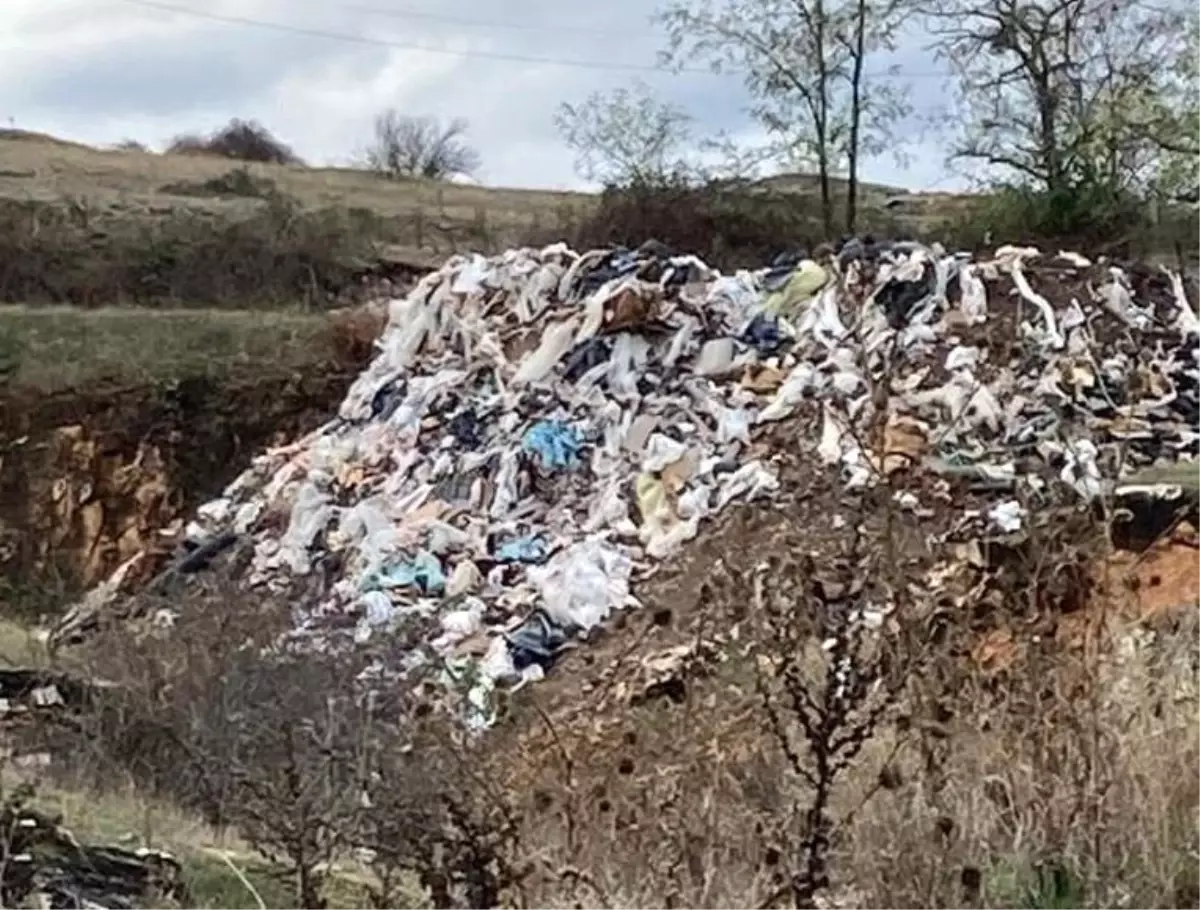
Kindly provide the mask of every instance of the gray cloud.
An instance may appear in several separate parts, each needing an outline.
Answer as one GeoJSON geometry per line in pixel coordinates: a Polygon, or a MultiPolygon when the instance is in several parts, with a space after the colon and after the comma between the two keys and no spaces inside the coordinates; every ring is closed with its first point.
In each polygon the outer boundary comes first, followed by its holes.
{"type": "MultiPolygon", "coordinates": [[[[183,131],[213,128],[233,116],[259,118],[311,161],[345,162],[368,141],[373,114],[389,106],[406,113],[466,117],[484,160],[483,180],[496,184],[556,187],[578,186],[571,153],[559,140],[551,120],[558,104],[640,78],[696,116],[699,133],[746,131],[746,96],[735,78],[699,73],[632,72],[487,58],[487,54],[653,66],[660,37],[648,23],[645,0],[614,0],[571,7],[549,0],[507,0],[502,15],[489,5],[461,0],[453,6],[416,0],[327,4],[310,0],[163,0],[189,9],[401,44],[456,50],[463,56],[342,41],[166,13],[114,0],[74,0],[70,13],[35,0],[7,0],[16,20],[8,38],[0,38],[0,114],[21,125],[91,142],[110,142],[130,136],[154,142],[183,131]],[[362,11],[361,6],[424,12],[427,16],[388,16],[362,11]],[[558,24],[560,30],[469,25],[496,21],[524,25],[558,24]]],[[[886,157],[869,163],[867,177],[921,188],[939,180],[948,188],[937,142],[926,138],[903,168],[886,157]]],[[[891,61],[908,71],[932,68],[928,57],[911,37],[891,61]]],[[[922,109],[939,96],[934,79],[920,82],[918,96],[922,109]]],[[[916,121],[901,128],[916,137],[916,121]]]]}

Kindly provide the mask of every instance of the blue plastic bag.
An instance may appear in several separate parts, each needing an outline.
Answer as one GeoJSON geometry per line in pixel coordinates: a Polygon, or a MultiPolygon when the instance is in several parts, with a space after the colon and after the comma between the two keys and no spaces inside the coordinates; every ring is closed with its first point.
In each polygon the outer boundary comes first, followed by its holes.
{"type": "Polygon", "coordinates": [[[568,469],[577,464],[581,441],[575,429],[563,421],[541,421],[529,428],[524,435],[522,445],[524,450],[537,456],[542,466],[560,469],[568,469]]]}
{"type": "Polygon", "coordinates": [[[545,560],[548,554],[547,544],[543,538],[535,535],[529,535],[508,541],[497,548],[496,553],[496,558],[506,562],[539,563],[545,560]]]}
{"type": "Polygon", "coordinates": [[[446,581],[442,567],[437,558],[425,551],[421,551],[409,562],[393,564],[364,579],[362,587],[367,591],[405,587],[417,587],[425,594],[439,594],[444,591],[446,581]]]}

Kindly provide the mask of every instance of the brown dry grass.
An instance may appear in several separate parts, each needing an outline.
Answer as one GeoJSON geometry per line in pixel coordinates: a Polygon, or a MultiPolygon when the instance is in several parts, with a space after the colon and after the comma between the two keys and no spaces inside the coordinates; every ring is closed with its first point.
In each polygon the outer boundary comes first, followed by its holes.
{"type": "MultiPolygon", "coordinates": [[[[1121,629],[1119,652],[1093,665],[1056,653],[1049,662],[1022,661],[1003,679],[958,669],[959,691],[940,724],[914,711],[876,736],[838,790],[828,906],[990,907],[1195,906],[1197,899],[1198,725],[1194,619],[1183,628],[1134,648],[1134,628],[1121,629]]],[[[733,659],[707,680],[694,683],[686,702],[626,707],[623,717],[600,724],[590,718],[586,695],[578,717],[504,757],[531,777],[520,786],[528,818],[523,849],[538,860],[524,896],[527,906],[760,906],[786,884],[797,827],[791,811],[811,795],[794,781],[750,690],[751,669],[733,659]]]]}
{"type": "MultiPolygon", "coordinates": [[[[1082,653],[1047,641],[999,673],[947,658],[911,680],[900,710],[868,744],[834,792],[830,882],[816,906],[985,907],[1195,906],[1199,897],[1197,839],[1198,692],[1196,674],[1196,615],[1184,611],[1152,635],[1137,623],[1113,622],[1103,650],[1082,653]]],[[[419,759],[430,788],[448,764],[458,769],[447,797],[465,807],[478,799],[520,820],[520,835],[505,854],[506,868],[521,873],[505,890],[503,906],[654,907],[737,907],[770,905],[792,872],[810,789],[793,775],[756,693],[756,646],[710,627],[693,641],[715,643],[686,679],[686,697],[631,701],[638,679],[628,635],[622,672],[606,682],[603,671],[576,677],[573,711],[549,709],[535,686],[490,738],[444,751],[428,742],[419,759]]],[[[93,837],[168,846],[178,851],[204,894],[200,906],[242,906],[246,891],[211,851],[230,848],[273,906],[288,906],[289,893],[242,839],[218,834],[194,816],[123,782],[98,792],[62,776],[38,780],[72,826],[93,837]]],[[[208,649],[203,635],[140,642],[117,635],[104,638],[105,667],[127,654],[183,673],[180,656],[213,654],[213,668],[226,667],[228,650],[208,649]]],[[[339,907],[365,874],[346,853],[327,896],[339,907]]],[[[823,671],[820,648],[812,648],[804,663],[815,676],[823,671]]],[[[254,601],[230,600],[235,616],[251,616],[254,601]]],[[[208,683],[194,677],[175,681],[202,696],[208,683]]],[[[147,734],[134,715],[125,721],[130,736],[147,734]]],[[[188,703],[200,718],[212,707],[202,698],[188,703]]]]}
{"type": "MultiPolygon", "coordinates": [[[[205,200],[162,192],[168,184],[199,183],[220,177],[243,163],[202,156],[160,154],[128,150],[102,150],[44,139],[0,139],[0,197],[43,201],[85,200],[93,206],[153,210],[177,206],[236,211],[251,205],[245,200],[205,200]]],[[[281,191],[313,209],[331,206],[366,209],[385,217],[409,215],[419,211],[454,222],[471,223],[482,217],[496,231],[527,230],[538,218],[551,218],[566,210],[582,215],[592,206],[594,197],[582,193],[493,188],[415,180],[392,181],[364,171],[345,168],[313,168],[248,163],[247,168],[253,176],[275,181],[281,191]]]]}

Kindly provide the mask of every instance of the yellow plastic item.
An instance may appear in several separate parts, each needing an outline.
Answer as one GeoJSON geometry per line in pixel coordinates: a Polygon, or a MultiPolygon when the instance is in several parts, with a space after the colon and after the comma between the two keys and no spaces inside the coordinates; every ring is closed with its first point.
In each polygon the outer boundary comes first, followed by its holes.
{"type": "Polygon", "coordinates": [[[813,260],[802,260],[799,264],[786,285],[768,295],[763,308],[766,313],[777,316],[791,317],[801,312],[820,292],[828,282],[829,276],[825,269],[813,260]]]}
{"type": "Polygon", "coordinates": [[[668,494],[662,480],[650,474],[642,473],[636,479],[636,493],[638,508],[644,524],[648,526],[662,527],[669,523],[673,517],[673,509],[669,501],[668,494]]]}

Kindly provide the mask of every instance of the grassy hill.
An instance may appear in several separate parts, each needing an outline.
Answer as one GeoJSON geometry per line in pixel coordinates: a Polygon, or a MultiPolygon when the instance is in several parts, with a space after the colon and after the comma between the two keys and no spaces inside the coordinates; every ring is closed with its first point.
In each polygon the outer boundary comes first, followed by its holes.
{"type": "MultiPolygon", "coordinates": [[[[600,198],[594,194],[467,185],[418,179],[393,180],[364,170],[237,162],[216,156],[154,153],[135,149],[100,149],[38,133],[0,129],[0,264],[8,247],[34,253],[53,245],[70,259],[112,260],[153,245],[193,246],[216,226],[227,232],[234,223],[277,236],[285,226],[293,235],[276,241],[311,257],[313,244],[332,251],[331,260],[370,259],[379,243],[397,245],[439,257],[464,248],[493,251],[523,242],[570,237],[600,208],[600,198]]],[[[990,200],[978,193],[913,192],[900,187],[865,183],[860,185],[860,229],[926,235],[952,240],[990,200]]],[[[780,201],[818,221],[820,185],[813,175],[789,173],[758,180],[749,196],[780,201]]],[[[18,282],[0,265],[0,300],[23,302],[19,286],[37,286],[27,275],[18,282]]],[[[156,295],[186,305],[215,301],[190,299],[187,286],[156,295]]],[[[57,287],[44,292],[57,302],[122,303],[121,299],[77,301],[57,287]]],[[[298,293],[294,276],[286,276],[282,290],[290,300],[309,296],[298,293]]],[[[845,198],[844,180],[834,178],[838,205],[845,198]]],[[[344,281],[345,275],[327,275],[317,268],[317,280],[344,281]]],[[[1175,238],[1162,238],[1162,252],[1172,252],[1175,238]]],[[[1155,245],[1156,239],[1141,236],[1139,246],[1155,245]]]]}
{"type": "Polygon", "coordinates": [[[102,150],[41,135],[0,130],[0,199],[54,203],[85,207],[97,213],[109,211],[130,216],[155,216],[185,207],[236,218],[263,201],[245,193],[255,182],[271,181],[279,191],[311,209],[339,207],[369,211],[382,220],[413,221],[422,216],[431,222],[474,227],[481,223],[498,235],[529,229],[530,224],[586,212],[594,200],[588,194],[484,187],[416,180],[390,180],[368,172],[344,168],[317,168],[236,162],[209,156],[160,154],[134,150],[102,150]],[[240,192],[236,186],[222,188],[221,179],[232,171],[243,170],[253,179],[240,192]]]}

